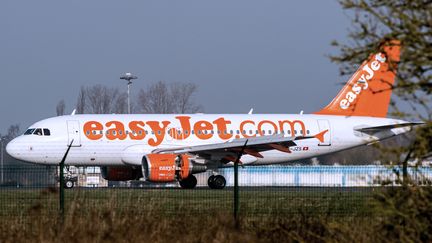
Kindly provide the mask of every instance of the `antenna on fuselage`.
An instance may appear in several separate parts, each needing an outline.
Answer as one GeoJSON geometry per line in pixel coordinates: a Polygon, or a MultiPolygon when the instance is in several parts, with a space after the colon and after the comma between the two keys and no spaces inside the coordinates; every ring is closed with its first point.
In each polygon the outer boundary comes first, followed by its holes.
{"type": "Polygon", "coordinates": [[[254,110],[252,107],[248,113],[249,115],[253,114],[253,110],[254,110]]]}
{"type": "Polygon", "coordinates": [[[74,109],[71,114],[71,116],[74,116],[76,113],[76,109],[74,109]]]}

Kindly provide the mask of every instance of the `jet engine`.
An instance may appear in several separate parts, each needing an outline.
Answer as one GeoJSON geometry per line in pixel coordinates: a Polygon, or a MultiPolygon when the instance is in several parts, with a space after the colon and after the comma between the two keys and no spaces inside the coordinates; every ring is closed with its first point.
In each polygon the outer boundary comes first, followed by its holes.
{"type": "Polygon", "coordinates": [[[142,162],[142,173],[145,180],[153,182],[171,182],[177,180],[181,181],[187,178],[192,174],[203,172],[207,170],[206,166],[202,164],[198,164],[192,160],[189,155],[183,154],[148,154],[143,157],[142,162]]]}
{"type": "Polygon", "coordinates": [[[120,181],[137,180],[142,177],[142,172],[139,168],[129,167],[117,167],[113,166],[115,167],[101,167],[101,173],[103,178],[107,180],[114,181],[120,181]]]}

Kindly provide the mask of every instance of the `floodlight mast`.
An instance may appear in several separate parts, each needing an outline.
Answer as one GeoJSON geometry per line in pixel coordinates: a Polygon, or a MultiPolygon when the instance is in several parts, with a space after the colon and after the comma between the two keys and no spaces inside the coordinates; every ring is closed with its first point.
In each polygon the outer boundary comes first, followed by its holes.
{"type": "Polygon", "coordinates": [[[127,92],[128,108],[128,114],[132,113],[131,112],[130,105],[130,86],[132,83],[131,79],[132,80],[137,79],[137,78],[138,77],[133,75],[129,72],[121,76],[120,79],[126,80],[127,82],[127,92]]]}

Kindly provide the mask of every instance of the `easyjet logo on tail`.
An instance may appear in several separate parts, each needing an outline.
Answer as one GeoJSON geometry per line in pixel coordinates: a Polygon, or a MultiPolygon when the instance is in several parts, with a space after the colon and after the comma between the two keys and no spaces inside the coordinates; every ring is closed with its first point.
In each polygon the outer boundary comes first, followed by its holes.
{"type": "Polygon", "coordinates": [[[401,42],[397,40],[389,40],[381,43],[379,49],[382,50],[379,54],[374,53],[370,55],[366,61],[364,61],[347,83],[330,103],[322,109],[314,114],[325,115],[350,116],[386,117],[388,112],[392,90],[396,75],[397,65],[400,60],[401,42]]]}
{"type": "Polygon", "coordinates": [[[351,104],[355,102],[355,101],[362,91],[368,89],[369,85],[368,83],[374,76],[376,71],[380,69],[382,65],[381,64],[386,62],[386,58],[384,54],[379,53],[374,56],[374,61],[370,62],[364,64],[363,69],[359,70],[357,74],[352,77],[359,79],[352,85],[351,90],[346,93],[345,98],[342,99],[339,104],[340,108],[345,110],[349,108],[351,104]],[[359,77],[359,72],[361,74],[359,77]]]}

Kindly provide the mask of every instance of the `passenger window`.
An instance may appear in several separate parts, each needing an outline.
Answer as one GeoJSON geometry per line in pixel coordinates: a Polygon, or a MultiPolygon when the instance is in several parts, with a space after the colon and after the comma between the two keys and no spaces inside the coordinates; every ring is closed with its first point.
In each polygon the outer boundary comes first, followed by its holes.
{"type": "Polygon", "coordinates": [[[43,134],[42,133],[42,129],[38,128],[34,131],[33,135],[34,134],[35,135],[42,136],[43,134]]]}
{"type": "Polygon", "coordinates": [[[25,135],[29,135],[33,134],[33,133],[35,129],[33,128],[29,128],[29,130],[28,128],[24,134],[25,135]]]}

